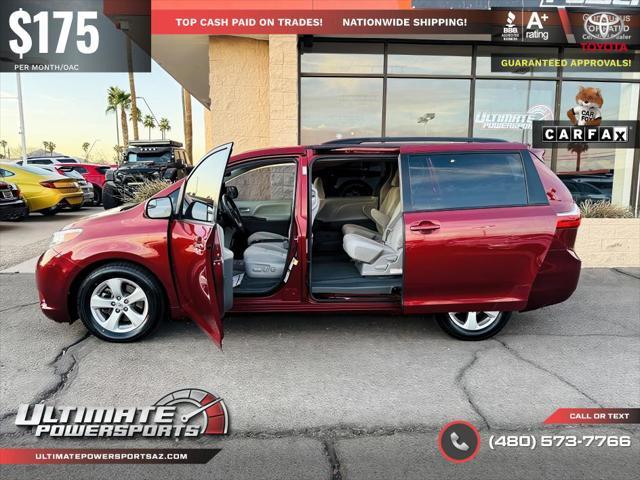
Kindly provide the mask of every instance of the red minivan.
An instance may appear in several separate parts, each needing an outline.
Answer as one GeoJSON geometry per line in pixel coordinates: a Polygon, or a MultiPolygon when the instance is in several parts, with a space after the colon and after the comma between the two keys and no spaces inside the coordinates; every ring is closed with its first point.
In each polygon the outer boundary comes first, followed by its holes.
{"type": "Polygon", "coordinates": [[[165,318],[191,318],[220,346],[223,336],[223,318],[226,312],[383,312],[391,314],[433,314],[446,333],[463,340],[482,340],[500,332],[513,312],[530,310],[565,301],[577,287],[581,263],[573,249],[581,214],[564,184],[523,144],[476,138],[367,138],[339,140],[319,145],[264,149],[231,156],[232,143],[210,150],[185,180],[171,185],[143,204],[123,206],[76,222],[55,233],[50,248],[38,259],[37,278],[42,311],[57,322],[73,322],[78,316],[93,334],[106,341],[124,342],[137,340],[149,334],[165,318]]]}

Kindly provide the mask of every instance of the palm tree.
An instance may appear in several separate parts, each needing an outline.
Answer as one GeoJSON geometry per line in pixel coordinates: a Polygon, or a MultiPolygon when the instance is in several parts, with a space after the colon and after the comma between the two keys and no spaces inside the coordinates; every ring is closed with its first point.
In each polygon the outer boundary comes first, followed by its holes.
{"type": "Polygon", "coordinates": [[[7,148],[8,142],[5,140],[0,140],[0,146],[2,147],[3,151],[2,158],[7,158],[7,148]]]}
{"type": "Polygon", "coordinates": [[[119,145],[114,145],[113,149],[115,153],[115,162],[119,164],[121,159],[121,155],[123,150],[121,146],[119,145]]]}
{"type": "Polygon", "coordinates": [[[151,139],[151,129],[156,127],[154,116],[148,114],[144,116],[143,121],[143,127],[148,128],[148,132],[149,140],[151,139]]]}
{"type": "Polygon", "coordinates": [[[185,143],[185,147],[189,163],[193,163],[193,158],[192,154],[193,150],[192,144],[193,140],[192,119],[192,113],[191,96],[189,92],[182,87],[183,113],[184,133],[185,143]]]}
{"type": "Polygon", "coordinates": [[[587,143],[581,142],[573,142],[568,144],[567,150],[571,152],[576,154],[576,167],[575,172],[579,172],[581,168],[581,159],[582,153],[588,151],[589,147],[587,143]]]}
{"type": "Polygon", "coordinates": [[[84,142],[82,145],[82,149],[84,152],[85,156],[85,160],[89,159],[88,158],[88,152],[90,147],[90,143],[88,142],[84,142]]]}
{"type": "Polygon", "coordinates": [[[54,142],[50,141],[43,141],[43,145],[45,150],[49,152],[50,156],[52,156],[53,152],[54,152],[57,145],[54,142]]]}
{"type": "Polygon", "coordinates": [[[114,112],[115,114],[116,125],[117,139],[117,143],[119,146],[120,142],[119,125],[117,112],[118,108],[117,100],[122,90],[117,87],[113,86],[109,87],[107,97],[107,107],[104,113],[114,112]]]}
{"type": "Polygon", "coordinates": [[[123,142],[123,146],[125,150],[128,148],[129,139],[128,126],[128,122],[126,112],[128,110],[131,108],[131,102],[130,93],[122,92],[119,103],[120,107],[120,111],[122,132],[123,142]]]}
{"type": "Polygon", "coordinates": [[[166,118],[161,118],[159,122],[158,127],[160,130],[162,135],[162,139],[165,139],[165,133],[171,129],[171,127],[168,119],[166,118]]]}
{"type": "Polygon", "coordinates": [[[131,118],[133,126],[133,137],[135,141],[139,139],[138,123],[141,121],[141,113],[137,106],[137,102],[133,70],[132,49],[132,43],[131,39],[127,34],[127,56],[128,72],[131,103],[131,118]]]}
{"type": "MultiPolygon", "coordinates": [[[[136,108],[137,111],[134,115],[133,103],[131,103],[131,110],[129,116],[129,120],[133,123],[131,124],[136,124],[135,119],[137,119],[137,123],[142,123],[143,121],[143,117],[141,112],[139,108],[136,108]]],[[[139,139],[134,136],[134,140],[135,140],[139,139]]]]}

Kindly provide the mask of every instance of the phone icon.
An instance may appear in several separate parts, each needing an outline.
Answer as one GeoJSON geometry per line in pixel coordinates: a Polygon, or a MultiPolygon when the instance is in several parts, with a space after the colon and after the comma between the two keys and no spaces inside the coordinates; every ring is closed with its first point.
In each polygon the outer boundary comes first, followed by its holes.
{"type": "Polygon", "coordinates": [[[469,446],[464,442],[459,442],[459,437],[457,433],[453,432],[450,435],[450,439],[453,446],[457,449],[462,451],[466,451],[469,450],[469,446]]]}

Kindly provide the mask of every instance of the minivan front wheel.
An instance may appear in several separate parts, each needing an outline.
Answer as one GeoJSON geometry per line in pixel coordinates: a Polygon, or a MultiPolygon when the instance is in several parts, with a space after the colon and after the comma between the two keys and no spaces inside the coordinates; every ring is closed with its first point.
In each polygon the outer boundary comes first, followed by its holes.
{"type": "Polygon", "coordinates": [[[144,269],[130,264],[110,264],[99,268],[87,276],[80,286],[78,297],[78,314],[89,331],[100,339],[112,342],[129,342],[138,340],[148,335],[159,325],[165,310],[163,292],[156,279],[144,269]]]}
{"type": "Polygon", "coordinates": [[[489,311],[476,311],[472,312],[450,312],[442,314],[438,314],[436,317],[439,324],[446,333],[456,338],[463,340],[481,340],[489,338],[501,331],[508,321],[511,316],[511,312],[489,311]]]}

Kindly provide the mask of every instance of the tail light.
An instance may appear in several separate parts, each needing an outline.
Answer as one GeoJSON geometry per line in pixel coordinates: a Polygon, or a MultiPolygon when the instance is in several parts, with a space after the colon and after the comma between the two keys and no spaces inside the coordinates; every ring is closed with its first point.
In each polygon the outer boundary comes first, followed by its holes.
{"type": "Polygon", "coordinates": [[[577,234],[581,221],[581,215],[578,207],[575,203],[570,211],[557,213],[557,219],[555,236],[554,241],[552,244],[552,249],[563,249],[567,248],[571,250],[575,247],[575,245],[577,234]]]}
{"type": "Polygon", "coordinates": [[[557,222],[556,229],[577,228],[580,226],[581,220],[581,213],[579,208],[574,202],[572,209],[566,212],[558,213],[557,216],[557,222]]]}
{"type": "Polygon", "coordinates": [[[47,188],[57,188],[54,181],[44,181],[40,182],[40,185],[47,188]]]}

